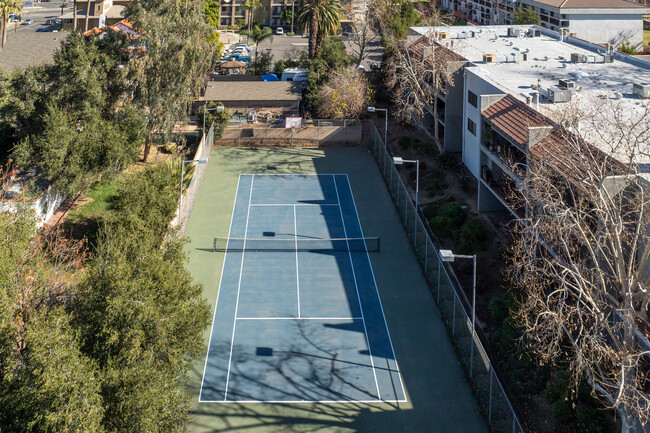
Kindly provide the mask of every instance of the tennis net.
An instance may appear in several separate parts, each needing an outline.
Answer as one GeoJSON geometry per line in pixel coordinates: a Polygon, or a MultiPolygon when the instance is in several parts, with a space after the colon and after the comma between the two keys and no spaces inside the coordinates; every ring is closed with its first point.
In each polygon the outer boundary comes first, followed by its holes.
{"type": "Polygon", "coordinates": [[[378,252],[380,248],[380,242],[379,237],[349,238],[333,238],[325,239],[303,238],[237,238],[215,237],[213,243],[213,251],[218,252],[267,251],[323,251],[378,252]]]}

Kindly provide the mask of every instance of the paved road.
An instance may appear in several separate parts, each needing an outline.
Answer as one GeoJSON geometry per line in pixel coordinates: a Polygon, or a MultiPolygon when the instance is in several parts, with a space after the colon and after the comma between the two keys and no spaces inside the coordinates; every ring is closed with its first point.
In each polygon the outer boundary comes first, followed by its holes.
{"type": "MultiPolygon", "coordinates": [[[[67,37],[68,33],[55,31],[56,27],[45,25],[46,19],[57,18],[61,15],[61,0],[50,2],[35,3],[31,6],[24,6],[21,18],[23,22],[30,17],[33,21],[31,25],[19,24],[8,29],[6,46],[0,53],[0,65],[4,69],[11,69],[50,62],[56,49],[60,46],[60,42],[67,37]]],[[[72,10],[72,2],[68,2],[64,11],[72,10]]]]}

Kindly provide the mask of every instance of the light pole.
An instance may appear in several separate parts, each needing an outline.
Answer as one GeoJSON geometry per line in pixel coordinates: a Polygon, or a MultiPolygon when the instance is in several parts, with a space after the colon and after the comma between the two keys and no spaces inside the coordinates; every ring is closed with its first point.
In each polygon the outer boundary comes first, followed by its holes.
{"type": "Polygon", "coordinates": [[[472,336],[473,340],[471,347],[470,373],[470,377],[474,376],[473,375],[473,357],[475,341],[476,335],[475,336],[476,298],[476,283],[477,273],[476,269],[477,265],[477,259],[476,255],[458,255],[454,254],[451,250],[440,250],[440,257],[443,262],[454,262],[455,258],[469,259],[473,259],[473,278],[472,301],[472,336]]]}
{"type": "Polygon", "coordinates": [[[295,1],[296,0],[292,1],[292,12],[291,19],[291,32],[293,35],[294,31],[294,7],[295,1]]]}
{"type": "Polygon", "coordinates": [[[387,127],[388,115],[388,111],[387,109],[377,108],[373,106],[369,106],[368,108],[368,112],[373,113],[377,111],[384,111],[385,113],[385,118],[384,139],[384,144],[386,148],[387,146],[387,127]]]}
{"type": "Polygon", "coordinates": [[[416,216],[418,215],[418,206],[419,184],[419,160],[404,160],[400,157],[393,157],[393,161],[395,165],[401,165],[405,163],[416,163],[416,181],[415,204],[414,229],[414,245],[417,246],[417,220],[416,216]]]}
{"type": "Polygon", "coordinates": [[[205,137],[205,126],[206,112],[209,111],[215,111],[220,112],[224,111],[225,107],[222,105],[212,108],[206,108],[204,109],[203,122],[203,134],[205,137]]]}
{"type": "Polygon", "coordinates": [[[203,157],[196,160],[186,160],[182,161],[181,177],[180,186],[180,195],[178,215],[179,226],[182,220],[181,218],[182,206],[183,191],[184,173],[184,165],[187,163],[192,163],[205,164],[209,161],[207,157],[203,157]]]}

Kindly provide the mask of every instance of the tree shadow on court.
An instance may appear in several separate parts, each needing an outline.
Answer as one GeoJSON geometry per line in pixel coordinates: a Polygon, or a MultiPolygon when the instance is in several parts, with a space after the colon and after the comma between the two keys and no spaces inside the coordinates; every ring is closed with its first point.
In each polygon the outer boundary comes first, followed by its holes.
{"type": "MultiPolygon", "coordinates": [[[[395,403],[364,403],[353,401],[335,403],[242,403],[230,401],[226,403],[199,403],[190,414],[194,418],[193,430],[215,432],[250,431],[281,432],[356,431],[398,431],[402,421],[395,420],[394,429],[385,429],[387,421],[379,421],[391,412],[401,413],[403,407],[411,404],[395,403]]],[[[288,400],[304,399],[317,401],[332,398],[336,393],[331,389],[334,384],[343,385],[359,393],[357,399],[377,400],[376,394],[353,381],[354,377],[346,373],[345,366],[341,366],[336,353],[315,341],[300,325],[302,344],[292,344],[287,351],[273,351],[272,355],[250,355],[258,366],[247,364],[247,368],[240,370],[235,367],[230,373],[229,399],[246,400],[259,399],[259,390],[282,394],[288,400]],[[254,372],[270,373],[276,377],[275,385],[264,380],[264,376],[254,374],[254,372]],[[231,389],[233,383],[245,386],[239,390],[231,389]],[[277,376],[282,378],[282,388],[277,386],[277,376]],[[300,360],[301,368],[295,369],[296,358],[300,360]],[[321,361],[326,361],[330,368],[324,369],[321,361]]],[[[225,342],[217,351],[226,354],[230,349],[225,342]]],[[[349,399],[349,395],[338,394],[341,400],[349,399]]],[[[199,389],[190,389],[192,395],[198,395],[199,389]]],[[[204,387],[204,394],[212,391],[204,387]]],[[[201,374],[198,368],[194,373],[201,374]]]]}

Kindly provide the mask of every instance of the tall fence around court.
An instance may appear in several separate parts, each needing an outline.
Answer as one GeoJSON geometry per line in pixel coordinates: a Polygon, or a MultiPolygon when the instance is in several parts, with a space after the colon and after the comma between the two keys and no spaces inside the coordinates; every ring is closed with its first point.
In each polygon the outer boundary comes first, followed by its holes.
{"type": "Polygon", "coordinates": [[[470,379],[471,384],[480,406],[492,431],[499,433],[504,432],[523,433],[524,431],[486,352],[478,336],[472,332],[471,311],[462,300],[464,295],[451,278],[440,257],[438,247],[433,243],[397,170],[380,134],[374,124],[371,122],[371,141],[378,164],[415,251],[457,352],[459,358],[470,379]]]}
{"type": "Polygon", "coordinates": [[[259,123],[249,126],[243,123],[231,123],[216,144],[223,146],[267,146],[298,147],[316,147],[326,145],[349,145],[361,143],[362,127],[359,119],[343,119],[339,120],[323,119],[315,119],[311,120],[303,120],[301,128],[291,129],[285,129],[283,120],[267,123],[259,123]]]}
{"type": "MultiPolygon", "coordinates": [[[[175,225],[179,228],[179,236],[184,235],[191,211],[195,201],[208,164],[195,164],[194,171],[189,186],[183,190],[183,195],[182,206],[175,221],[175,225]]],[[[209,159],[211,151],[213,147],[214,131],[214,122],[208,131],[201,139],[193,158],[195,160],[203,158],[209,159]]]]}

